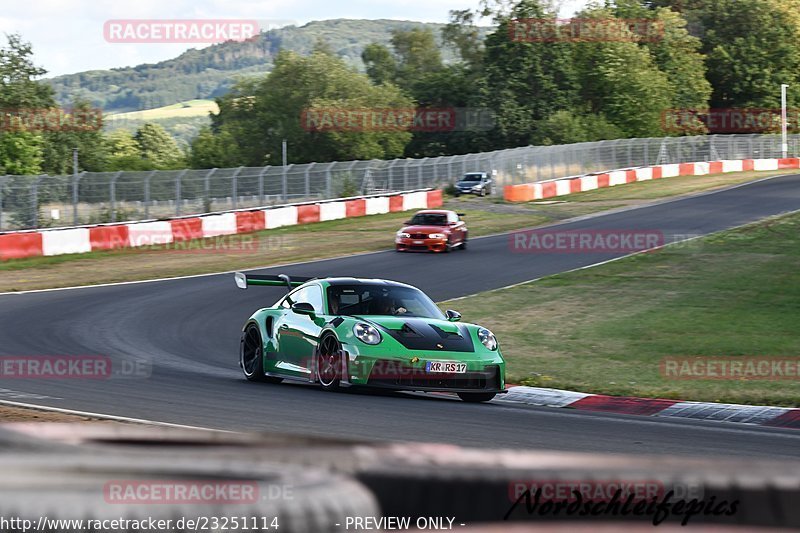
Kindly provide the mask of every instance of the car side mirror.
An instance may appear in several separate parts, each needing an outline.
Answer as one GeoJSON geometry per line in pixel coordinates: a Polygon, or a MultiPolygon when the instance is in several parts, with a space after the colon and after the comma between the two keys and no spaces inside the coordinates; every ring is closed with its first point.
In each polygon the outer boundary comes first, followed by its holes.
{"type": "Polygon", "coordinates": [[[310,303],[302,302],[292,304],[291,309],[294,313],[302,315],[310,316],[312,319],[315,318],[316,314],[313,307],[310,303]]]}
{"type": "Polygon", "coordinates": [[[467,216],[463,213],[457,213],[457,216],[462,217],[467,216]]]}
{"type": "Polygon", "coordinates": [[[412,221],[408,220],[403,222],[404,225],[412,225],[412,221]]]}
{"type": "Polygon", "coordinates": [[[457,322],[461,320],[461,314],[456,311],[452,310],[447,310],[445,314],[448,321],[453,322],[457,322]]]}

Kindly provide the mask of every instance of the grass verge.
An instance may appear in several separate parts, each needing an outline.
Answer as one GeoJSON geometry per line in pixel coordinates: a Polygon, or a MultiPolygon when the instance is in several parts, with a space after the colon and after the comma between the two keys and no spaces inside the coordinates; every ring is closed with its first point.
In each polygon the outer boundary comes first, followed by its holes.
{"type": "Polygon", "coordinates": [[[35,422],[78,422],[95,421],[99,419],[51,411],[3,405],[0,405],[0,423],[35,422]]]}
{"type": "Polygon", "coordinates": [[[473,296],[445,304],[462,312],[465,320],[487,326],[499,337],[508,364],[509,382],[605,394],[800,407],[800,378],[772,381],[748,379],[687,381],[664,378],[659,367],[663,358],[703,356],[734,357],[800,357],[800,214],[790,214],[655,252],[637,255],[593,268],[552,276],[532,283],[473,296]]]}

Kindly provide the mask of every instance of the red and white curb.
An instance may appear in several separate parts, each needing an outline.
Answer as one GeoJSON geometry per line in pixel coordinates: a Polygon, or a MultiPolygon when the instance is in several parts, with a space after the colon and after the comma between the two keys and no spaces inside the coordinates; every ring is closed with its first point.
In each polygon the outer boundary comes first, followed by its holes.
{"type": "Polygon", "coordinates": [[[198,239],[250,233],[262,230],[378,214],[442,207],[442,190],[423,189],[381,195],[347,198],[325,201],[248,209],[158,220],[49,229],[11,232],[0,235],[0,260],[67,254],[79,254],[93,251],[146,246],[164,245],[198,239]]]}
{"type": "Polygon", "coordinates": [[[648,167],[625,169],[579,176],[575,176],[518,185],[509,185],[504,188],[504,200],[511,202],[523,202],[539,200],[631,183],[680,176],[699,176],[732,172],[753,171],[769,171],[800,168],[800,158],[787,158],[785,159],[758,159],[728,160],[660,165],[648,167]]]}
{"type": "Polygon", "coordinates": [[[780,407],[681,401],[677,400],[610,396],[555,389],[520,386],[513,386],[499,401],[547,407],[566,407],[579,410],[621,414],[727,422],[796,429],[800,429],[800,409],[780,407]]]}

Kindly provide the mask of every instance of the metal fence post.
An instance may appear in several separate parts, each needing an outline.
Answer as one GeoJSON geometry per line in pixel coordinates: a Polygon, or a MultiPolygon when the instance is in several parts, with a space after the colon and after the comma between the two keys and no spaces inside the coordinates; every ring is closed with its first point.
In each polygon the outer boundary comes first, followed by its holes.
{"type": "Polygon", "coordinates": [[[439,176],[439,167],[441,159],[443,159],[443,156],[439,156],[434,160],[433,165],[434,173],[433,171],[433,176],[434,184],[438,184],[440,183],[439,176]]]}
{"type": "Polygon", "coordinates": [[[118,178],[122,175],[122,171],[118,171],[111,179],[109,185],[110,212],[110,222],[116,222],[116,182],[118,178]]]}
{"type": "Polygon", "coordinates": [[[330,199],[332,196],[332,168],[335,163],[331,163],[326,169],[326,199],[330,199]]]}
{"type": "Polygon", "coordinates": [[[176,216],[181,216],[182,191],[182,179],[184,175],[188,172],[188,169],[185,169],[176,176],[175,184],[176,192],[176,216]]]}
{"type": "Polygon", "coordinates": [[[403,190],[408,190],[408,172],[409,160],[404,161],[403,170],[403,190]]]}
{"type": "Polygon", "coordinates": [[[266,174],[271,167],[266,165],[259,174],[258,179],[259,203],[260,205],[264,206],[264,178],[266,174]]]}
{"type": "Polygon", "coordinates": [[[149,219],[149,211],[151,200],[150,182],[152,177],[156,174],[157,170],[153,170],[145,177],[144,184],[144,192],[145,214],[145,219],[149,219]]]}
{"type": "Polygon", "coordinates": [[[282,165],[282,196],[283,202],[288,202],[288,170],[293,165],[282,165]]]}
{"type": "Polygon", "coordinates": [[[73,177],[72,197],[73,209],[73,224],[77,226],[79,223],[78,211],[79,197],[79,183],[82,178],[86,173],[86,171],[83,171],[73,177]]]}
{"type": "Polygon", "coordinates": [[[353,161],[348,167],[346,173],[347,171],[347,179],[352,181],[355,182],[355,178],[352,176],[352,172],[353,168],[357,165],[358,161],[353,161]]]}
{"type": "Polygon", "coordinates": [[[423,180],[424,182],[423,169],[425,163],[428,159],[429,158],[425,157],[417,164],[419,165],[418,172],[418,187],[416,188],[423,188],[423,180]]]}
{"type": "Polygon", "coordinates": [[[210,194],[210,179],[218,169],[213,167],[204,177],[204,202],[203,211],[208,212],[212,211],[212,204],[210,194]]]}
{"type": "Polygon", "coordinates": [[[310,172],[313,167],[316,163],[312,162],[306,167],[305,174],[304,179],[305,177],[305,198],[307,199],[311,196],[310,189],[310,172]]]}
{"type": "Polygon", "coordinates": [[[238,175],[240,174],[244,167],[240,165],[233,174],[231,179],[232,181],[232,205],[233,209],[236,209],[238,204],[238,175]]]}
{"type": "Polygon", "coordinates": [[[38,228],[39,224],[38,186],[42,178],[46,177],[47,173],[42,175],[36,176],[32,184],[31,191],[31,218],[30,220],[32,228],[38,228]]]}

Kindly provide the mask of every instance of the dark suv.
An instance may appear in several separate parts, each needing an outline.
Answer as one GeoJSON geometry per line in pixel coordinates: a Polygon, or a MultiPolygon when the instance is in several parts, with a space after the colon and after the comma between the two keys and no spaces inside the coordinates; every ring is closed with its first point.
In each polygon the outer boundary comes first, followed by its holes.
{"type": "Polygon", "coordinates": [[[481,196],[492,195],[492,180],[488,173],[484,172],[473,172],[465,174],[463,178],[455,184],[456,196],[460,196],[462,194],[475,194],[481,196]]]}

